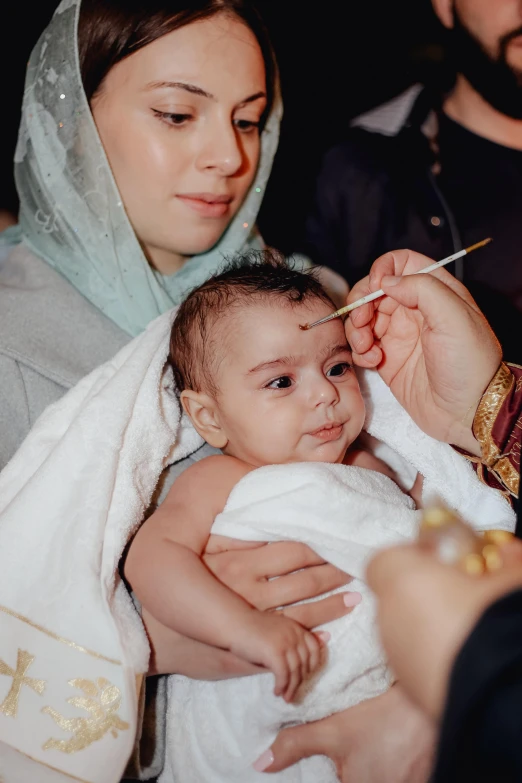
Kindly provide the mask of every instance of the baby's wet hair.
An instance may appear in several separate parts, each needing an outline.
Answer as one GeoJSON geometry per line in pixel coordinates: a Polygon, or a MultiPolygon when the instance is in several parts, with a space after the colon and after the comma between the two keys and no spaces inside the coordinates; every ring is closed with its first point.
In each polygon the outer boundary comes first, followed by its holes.
{"type": "Polygon", "coordinates": [[[273,249],[261,251],[251,251],[228,260],[224,269],[189,294],[178,310],[172,327],[170,343],[170,359],[178,390],[204,391],[214,396],[218,393],[215,377],[223,344],[223,333],[215,327],[225,315],[250,304],[267,303],[279,298],[291,306],[317,299],[326,303],[334,310],[335,305],[312,271],[301,271],[296,263],[273,249]]]}

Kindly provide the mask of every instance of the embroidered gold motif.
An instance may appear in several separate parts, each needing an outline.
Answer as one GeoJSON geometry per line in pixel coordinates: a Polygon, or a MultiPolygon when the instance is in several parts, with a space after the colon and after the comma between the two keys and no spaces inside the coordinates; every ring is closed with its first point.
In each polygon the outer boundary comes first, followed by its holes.
{"type": "Polygon", "coordinates": [[[109,732],[117,739],[118,732],[130,728],[129,724],[121,719],[117,714],[121,701],[121,694],[119,689],[104,678],[97,678],[96,682],[84,679],[74,679],[69,681],[69,685],[82,691],[86,696],[71,697],[67,699],[68,703],[89,713],[91,717],[82,717],[66,718],[48,705],[41,711],[51,716],[59,727],[73,736],[66,740],[60,740],[52,738],[48,739],[43,746],[44,750],[55,749],[65,753],[72,754],[84,749],[102,738],[109,732]]]}
{"type": "Polygon", "coordinates": [[[18,706],[21,690],[24,685],[30,688],[40,695],[42,695],[45,689],[45,681],[31,678],[25,676],[27,671],[35,659],[31,654],[25,651],[18,649],[17,656],[17,664],[16,671],[0,659],[0,674],[13,678],[13,683],[7,696],[0,706],[0,712],[8,716],[13,717],[17,717],[18,706]]]}

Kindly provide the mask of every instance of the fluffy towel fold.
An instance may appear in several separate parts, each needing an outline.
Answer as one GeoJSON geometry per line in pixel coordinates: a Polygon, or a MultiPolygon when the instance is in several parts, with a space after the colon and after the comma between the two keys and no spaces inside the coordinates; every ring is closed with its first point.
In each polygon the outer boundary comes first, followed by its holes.
{"type": "MultiPolygon", "coordinates": [[[[367,561],[378,548],[414,538],[418,528],[419,516],[410,497],[404,494],[392,480],[381,474],[360,468],[337,465],[306,463],[263,467],[247,475],[232,491],[225,509],[216,519],[212,532],[244,540],[267,541],[292,540],[305,542],[326,560],[354,576],[349,588],[363,593],[363,601],[350,615],[327,625],[331,634],[326,665],[308,686],[299,704],[288,704],[273,695],[273,676],[269,674],[220,682],[195,682],[179,676],[170,678],[167,741],[167,765],[160,779],[161,783],[253,783],[266,778],[252,769],[252,763],[273,741],[280,727],[295,723],[316,720],[386,691],[392,679],[376,634],[374,602],[363,580],[367,561]]],[[[394,465],[403,484],[410,487],[417,469],[425,476],[423,494],[426,499],[436,495],[455,508],[479,530],[496,527],[513,530],[514,516],[505,499],[479,481],[468,462],[454,450],[422,433],[376,374],[367,371],[360,374],[367,405],[366,431],[381,439],[374,451],[394,465]]],[[[334,783],[338,780],[331,762],[322,756],[302,761],[290,769],[270,776],[270,780],[292,783],[334,783]]]]}
{"type": "Polygon", "coordinates": [[[164,466],[193,452],[202,442],[197,433],[180,418],[180,408],[165,368],[172,313],[162,316],[110,361],[93,372],[41,416],[31,433],[0,476],[0,748],[0,779],[8,783],[51,782],[75,779],[96,783],[118,783],[135,740],[139,676],[148,669],[149,648],[143,628],[117,570],[123,547],[141,521],[164,466]]]}
{"type": "MultiPolygon", "coordinates": [[[[149,651],[145,633],[119,574],[118,565],[124,547],[140,523],[164,467],[194,451],[202,442],[181,413],[169,371],[165,370],[172,312],[161,316],[109,362],[93,372],[44,413],[0,478],[0,778],[8,783],[83,781],[89,783],[118,783],[132,749],[136,729],[138,681],[147,668],[149,651]]],[[[240,773],[269,743],[284,721],[303,720],[327,713],[385,688],[390,679],[373,633],[370,599],[366,600],[350,617],[331,626],[330,661],[301,706],[288,706],[271,696],[271,674],[218,684],[192,683],[172,677],[174,698],[169,732],[181,770],[168,783],[249,781],[250,772],[240,773]],[[351,673],[343,686],[342,668],[351,673]]],[[[219,532],[244,538],[294,538],[308,540],[320,553],[360,577],[371,547],[413,534],[417,515],[389,479],[371,473],[325,465],[265,467],[237,486],[216,525],[219,532]],[[276,475],[281,494],[267,492],[263,475],[276,475]],[[256,491],[260,500],[251,522],[247,521],[256,491]],[[298,519],[293,511],[295,493],[303,511],[298,519]],[[349,515],[339,497],[349,493],[349,515]],[[360,502],[362,486],[367,486],[365,506],[360,502]]],[[[464,460],[450,449],[421,434],[375,374],[367,373],[369,408],[368,431],[381,439],[407,484],[413,464],[429,477],[427,484],[480,527],[513,527],[513,515],[501,496],[480,485],[464,460]]],[[[330,763],[315,758],[286,773],[284,780],[331,780],[330,763]]]]}

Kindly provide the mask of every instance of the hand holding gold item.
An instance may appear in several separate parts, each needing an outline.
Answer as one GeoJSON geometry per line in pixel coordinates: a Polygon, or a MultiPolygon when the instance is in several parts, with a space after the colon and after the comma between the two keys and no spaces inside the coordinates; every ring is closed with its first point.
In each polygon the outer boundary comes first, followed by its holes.
{"type": "Polygon", "coordinates": [[[503,565],[501,546],[510,542],[514,538],[510,532],[502,530],[487,530],[482,534],[477,532],[452,510],[442,506],[434,506],[424,510],[419,536],[419,545],[433,553],[442,564],[457,566],[469,576],[480,576],[487,572],[498,571],[503,565]]]}
{"type": "Polygon", "coordinates": [[[435,507],[425,511],[417,543],[393,547],[377,554],[369,564],[366,575],[367,581],[377,598],[379,631],[392,668],[403,689],[427,714],[437,721],[443,709],[450,675],[456,656],[481,616],[495,601],[513,591],[522,589],[522,542],[504,531],[488,531],[483,534],[477,533],[454,512],[445,508],[435,507]]]}

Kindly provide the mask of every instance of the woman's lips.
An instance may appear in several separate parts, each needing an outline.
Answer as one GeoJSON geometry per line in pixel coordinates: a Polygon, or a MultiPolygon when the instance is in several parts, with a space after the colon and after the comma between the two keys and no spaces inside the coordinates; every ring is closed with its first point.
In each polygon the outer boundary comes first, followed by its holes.
{"type": "Polygon", "coordinates": [[[224,196],[202,193],[197,193],[193,194],[185,194],[176,196],[192,210],[205,217],[214,218],[223,217],[229,210],[232,197],[228,196],[224,196]]]}
{"type": "Polygon", "coordinates": [[[311,433],[312,436],[324,441],[330,441],[337,440],[341,435],[343,430],[343,426],[344,425],[340,424],[333,427],[324,427],[311,433]]]}

